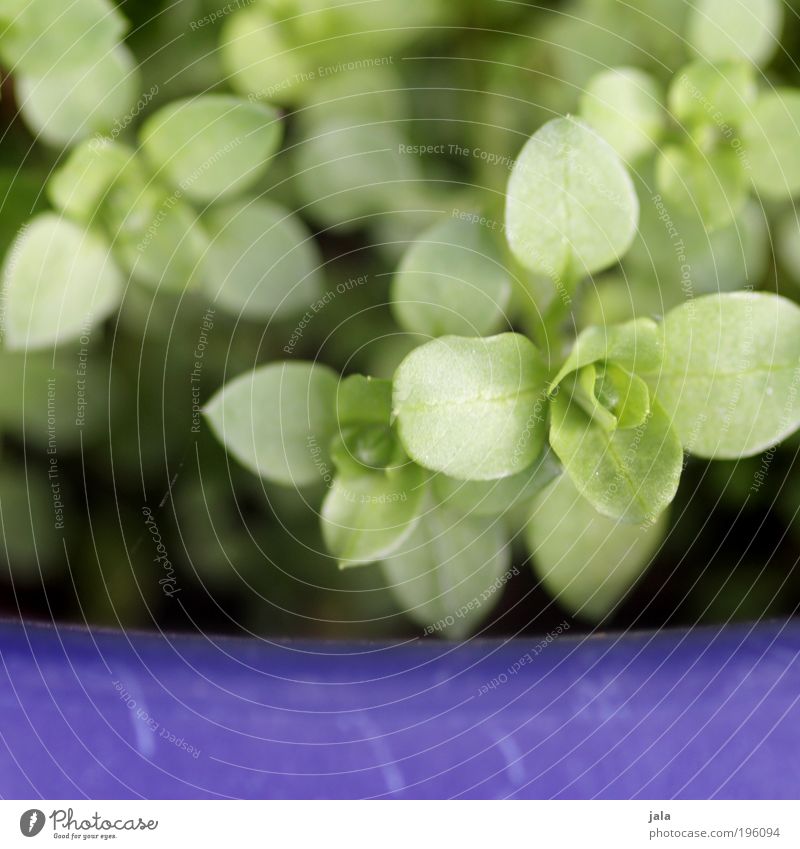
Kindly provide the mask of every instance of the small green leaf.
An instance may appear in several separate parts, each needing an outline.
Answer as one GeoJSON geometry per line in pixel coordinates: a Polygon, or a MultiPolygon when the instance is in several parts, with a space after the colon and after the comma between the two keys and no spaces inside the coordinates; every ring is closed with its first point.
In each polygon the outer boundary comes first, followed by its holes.
{"type": "Polygon", "coordinates": [[[127,166],[112,185],[104,199],[98,218],[104,225],[115,256],[130,274],[150,286],[181,292],[200,283],[208,242],[194,209],[177,194],[171,194],[156,181],[148,179],[136,159],[131,159],[127,166]]]}
{"type": "Polygon", "coordinates": [[[403,200],[420,177],[416,161],[407,154],[401,153],[405,140],[399,129],[391,123],[365,123],[359,118],[354,124],[347,116],[335,120],[327,119],[314,124],[294,151],[293,173],[296,177],[296,191],[306,206],[308,214],[325,225],[338,230],[350,230],[363,226],[364,218],[402,206],[403,200]]]}
{"type": "Polygon", "coordinates": [[[655,396],[670,417],[686,450],[700,457],[728,459],[754,455],[779,442],[800,426],[800,309],[789,300],[773,294],[740,292],[697,298],[674,309],[666,316],[663,326],[664,365],[647,377],[655,396]]]}
{"type": "Polygon", "coordinates": [[[339,382],[337,393],[337,418],[340,426],[355,425],[389,425],[392,411],[392,381],[383,379],[377,379],[360,375],[352,375],[339,382]]]}
{"type": "Polygon", "coordinates": [[[46,185],[49,200],[67,215],[85,224],[90,223],[110,187],[130,162],[135,154],[132,150],[107,138],[97,137],[83,142],[72,151],[67,159],[53,174],[46,185]]]}
{"type": "Polygon", "coordinates": [[[346,476],[361,476],[366,470],[373,471],[386,469],[408,459],[399,447],[390,427],[386,425],[372,424],[359,426],[350,425],[342,428],[331,444],[331,456],[339,474],[346,476]]]}
{"type": "Polygon", "coordinates": [[[600,515],[580,493],[567,475],[563,475],[539,497],[525,532],[526,543],[532,555],[534,572],[545,587],[569,613],[598,623],[611,614],[650,563],[664,536],[667,524],[667,514],[663,512],[654,524],[637,525],[600,515]]]}
{"type": "Polygon", "coordinates": [[[485,339],[476,339],[447,336],[427,343],[411,352],[399,366],[394,379],[394,412],[397,417],[399,437],[410,457],[423,466],[463,480],[489,480],[513,475],[528,467],[540,453],[544,440],[546,413],[546,368],[542,355],[528,339],[517,334],[507,333],[485,339]]]}
{"type": "Polygon", "coordinates": [[[592,364],[584,367],[577,373],[577,377],[570,389],[571,398],[580,405],[593,421],[607,430],[636,427],[644,422],[650,411],[650,399],[647,384],[640,378],[611,363],[597,365],[592,364]]]}
{"type": "Polygon", "coordinates": [[[382,559],[393,553],[411,533],[421,513],[425,497],[427,477],[425,471],[411,462],[401,467],[380,471],[365,471],[359,475],[338,476],[325,498],[321,511],[322,535],[329,553],[339,560],[340,567],[368,564],[382,559]]]}
{"type": "MultiPolygon", "coordinates": [[[[753,199],[744,205],[734,221],[709,233],[696,211],[685,213],[659,195],[652,196],[651,184],[643,196],[639,235],[623,262],[627,298],[634,315],[663,314],[690,296],[739,289],[749,282],[753,286],[761,279],[769,257],[768,231],[763,208],[753,199]]],[[[600,315],[596,323],[609,323],[609,317],[600,315]]]]}
{"type": "Polygon", "coordinates": [[[607,430],[592,420],[578,404],[570,401],[565,392],[560,392],[551,401],[550,444],[577,488],[601,514],[633,523],[653,521],[674,498],[682,469],[683,455],[680,442],[667,416],[656,402],[651,402],[650,413],[645,422],[635,428],[607,430]]]}
{"type": "Polygon", "coordinates": [[[800,157],[797,152],[800,145],[800,92],[791,88],[778,88],[761,95],[755,104],[749,118],[743,127],[743,133],[749,173],[757,190],[772,198],[780,200],[790,197],[800,192],[800,157]]]}
{"type": "Polygon", "coordinates": [[[8,252],[3,271],[4,290],[6,302],[5,326],[7,347],[21,349],[48,347],[80,336],[86,329],[99,323],[116,308],[122,296],[122,277],[111,257],[108,245],[97,235],[51,213],[43,213],[31,220],[22,230],[8,252]]]}
{"type": "Polygon", "coordinates": [[[581,97],[580,106],[581,117],[598,132],[617,152],[625,160],[632,160],[651,150],[660,140],[666,121],[666,115],[661,92],[657,83],[649,74],[635,68],[621,67],[601,72],[591,79],[581,97]]]}
{"type": "Polygon", "coordinates": [[[55,145],[71,145],[93,133],[104,134],[130,111],[139,95],[140,77],[133,56],[127,48],[121,44],[99,57],[89,65],[66,69],[56,62],[41,76],[17,75],[16,80],[17,97],[20,103],[20,111],[26,123],[42,140],[55,145]]]}
{"type": "Polygon", "coordinates": [[[202,223],[209,238],[209,247],[204,260],[204,287],[224,308],[235,315],[243,315],[253,319],[284,318],[308,309],[320,290],[322,260],[313,237],[300,219],[282,207],[264,200],[247,200],[214,207],[203,217],[202,223]]]}
{"type": "Polygon", "coordinates": [[[338,378],[332,370],[323,365],[297,362],[280,362],[262,366],[227,383],[209,402],[204,413],[214,433],[236,459],[251,471],[277,483],[296,486],[305,486],[327,478],[333,473],[329,464],[328,445],[336,432],[335,401],[338,378]]]}
{"type": "Polygon", "coordinates": [[[660,151],[656,166],[656,181],[662,194],[685,212],[690,213],[696,210],[706,227],[711,230],[727,225],[740,211],[747,199],[748,191],[747,175],[740,152],[732,147],[719,147],[707,153],[686,145],[668,145],[660,151]]]}
{"type": "Polygon", "coordinates": [[[514,166],[508,185],[506,207],[506,232],[510,247],[520,263],[532,270],[541,272],[556,280],[593,273],[613,264],[625,253],[634,238],[638,217],[638,202],[630,176],[613,148],[588,126],[572,118],[550,120],[525,145],[514,166]]]}
{"type": "Polygon", "coordinates": [[[352,124],[392,123],[409,118],[411,114],[410,94],[404,84],[402,74],[390,65],[367,65],[350,70],[345,74],[327,75],[319,78],[307,91],[302,108],[297,115],[297,125],[300,137],[309,137],[322,122],[340,120],[344,114],[352,124]]]}
{"type": "Polygon", "coordinates": [[[744,59],[758,65],[764,64],[771,58],[778,46],[783,21],[782,0],[696,0],[690,11],[687,26],[687,39],[698,56],[710,62],[744,59]]]}
{"type": "Polygon", "coordinates": [[[496,331],[502,324],[511,294],[511,281],[499,251],[486,230],[478,224],[456,218],[450,218],[439,223],[421,235],[406,252],[392,284],[391,295],[393,313],[399,325],[406,330],[434,337],[443,335],[484,336],[496,331]]]}
{"type": "Polygon", "coordinates": [[[337,419],[340,431],[333,443],[331,450],[333,460],[341,474],[358,475],[363,474],[365,469],[374,470],[405,464],[408,460],[391,428],[392,381],[357,375],[353,375],[339,382],[337,394],[337,419]]]}
{"type": "Polygon", "coordinates": [[[11,3],[4,0],[0,13],[3,19],[0,29],[0,55],[7,66],[16,73],[40,77],[48,75],[57,64],[63,73],[89,68],[118,43],[128,28],[128,22],[115,5],[107,0],[80,0],[66,4],[60,0],[24,0],[11,3]]]}
{"type": "Polygon", "coordinates": [[[747,285],[755,285],[761,281],[773,254],[764,207],[754,199],[750,199],[741,209],[733,222],[726,227],[707,233],[692,246],[687,238],[687,260],[690,264],[695,293],[699,295],[735,291],[747,285]]]}
{"type": "Polygon", "coordinates": [[[619,325],[588,327],[579,334],[568,357],[551,383],[551,389],[557,387],[566,376],[591,364],[603,360],[611,361],[620,365],[630,372],[651,372],[659,367],[662,360],[661,339],[659,326],[650,318],[639,318],[619,325]]]}
{"type": "Polygon", "coordinates": [[[641,378],[622,369],[612,363],[608,363],[595,375],[594,394],[597,402],[614,415],[618,427],[625,429],[639,426],[645,421],[650,412],[650,401],[648,387],[641,378]]]}
{"type": "Polygon", "coordinates": [[[432,483],[434,493],[441,504],[446,508],[457,511],[463,515],[488,516],[498,516],[507,512],[533,498],[561,472],[561,467],[550,450],[545,449],[535,463],[523,471],[509,477],[488,481],[468,481],[458,480],[439,473],[435,476],[432,483]]]}
{"type": "Polygon", "coordinates": [[[221,32],[220,45],[220,59],[232,86],[242,93],[262,100],[283,104],[291,104],[302,100],[311,85],[315,75],[309,64],[312,45],[306,49],[289,43],[284,32],[262,9],[251,7],[239,9],[236,14],[227,16],[221,32]]]}
{"type": "Polygon", "coordinates": [[[566,386],[569,392],[571,400],[579,405],[590,418],[595,423],[607,430],[613,430],[617,425],[617,420],[613,413],[600,402],[596,395],[596,388],[598,381],[598,371],[594,364],[586,365],[576,373],[572,380],[568,380],[566,386]]]}
{"type": "Polygon", "coordinates": [[[174,102],[160,109],[145,122],[139,136],[142,149],[162,177],[196,200],[206,201],[241,192],[256,181],[265,170],[281,141],[282,129],[277,110],[265,104],[250,102],[226,95],[205,95],[174,102]]]}
{"type": "Polygon", "coordinates": [[[501,598],[503,588],[511,576],[511,559],[501,523],[493,519],[437,508],[426,513],[398,552],[382,561],[381,567],[390,590],[401,608],[410,619],[429,633],[437,633],[452,639],[461,639],[476,631],[501,598]]]}
{"type": "Polygon", "coordinates": [[[669,108],[676,119],[687,127],[702,124],[714,125],[725,135],[732,135],[732,126],[736,126],[748,116],[757,95],[757,87],[754,67],[746,62],[725,62],[714,64],[700,60],[681,69],[674,77],[668,92],[669,108]]]}

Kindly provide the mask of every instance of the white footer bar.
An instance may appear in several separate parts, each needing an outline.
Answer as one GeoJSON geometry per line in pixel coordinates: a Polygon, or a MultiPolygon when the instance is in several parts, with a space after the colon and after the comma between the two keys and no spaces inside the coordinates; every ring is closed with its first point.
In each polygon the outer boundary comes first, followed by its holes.
{"type": "Polygon", "coordinates": [[[229,849],[249,847],[342,847],[346,849],[410,849],[419,845],[451,849],[498,849],[572,847],[583,849],[641,849],[645,847],[800,847],[800,804],[796,802],[734,801],[707,802],[499,801],[380,801],[360,802],[258,801],[254,802],[202,801],[65,801],[0,801],[0,847],[81,844],[148,847],[219,846],[229,849]]]}

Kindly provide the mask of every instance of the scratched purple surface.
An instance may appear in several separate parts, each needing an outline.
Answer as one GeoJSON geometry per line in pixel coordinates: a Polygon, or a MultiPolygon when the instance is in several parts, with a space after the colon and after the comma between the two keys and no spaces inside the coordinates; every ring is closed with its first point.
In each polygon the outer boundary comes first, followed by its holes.
{"type": "Polygon", "coordinates": [[[246,641],[232,638],[152,635],[0,623],[0,795],[5,798],[214,798],[471,797],[564,798],[797,798],[800,794],[800,624],[790,623],[559,639],[522,666],[517,663],[537,641],[475,641],[455,646],[429,641],[400,645],[246,641]]]}

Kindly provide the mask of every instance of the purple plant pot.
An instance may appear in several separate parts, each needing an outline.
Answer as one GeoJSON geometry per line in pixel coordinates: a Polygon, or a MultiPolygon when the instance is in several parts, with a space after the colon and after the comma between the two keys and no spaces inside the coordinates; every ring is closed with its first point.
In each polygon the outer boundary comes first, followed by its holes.
{"type": "Polygon", "coordinates": [[[544,645],[528,640],[370,644],[283,642],[114,632],[0,622],[0,734],[0,796],[7,798],[359,798],[363,797],[672,798],[797,798],[800,794],[800,625],[793,622],[575,638],[564,636],[544,645]]]}

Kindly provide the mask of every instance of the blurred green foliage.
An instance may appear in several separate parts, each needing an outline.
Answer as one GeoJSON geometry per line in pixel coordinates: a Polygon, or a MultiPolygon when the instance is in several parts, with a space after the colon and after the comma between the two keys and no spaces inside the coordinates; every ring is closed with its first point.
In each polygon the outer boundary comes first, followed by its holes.
{"type": "MultiPolygon", "coordinates": [[[[27,48],[54,7],[50,0],[36,0],[21,27],[12,0],[0,0],[0,53],[4,78],[0,103],[0,246],[13,273],[13,239],[32,217],[50,208],[44,186],[98,131],[137,151],[149,119],[181,97],[236,95],[249,107],[273,106],[284,144],[264,146],[269,168],[253,170],[233,152],[248,177],[246,197],[215,203],[239,173],[217,173],[219,182],[181,195],[150,266],[134,266],[141,235],[180,180],[152,182],[153,173],[176,166],[175,135],[165,131],[167,149],[144,158],[145,177],[129,168],[101,188],[98,219],[125,274],[118,309],[108,319],[56,349],[0,351],[0,503],[3,612],[119,626],[213,629],[280,636],[367,637],[417,635],[379,569],[338,569],[324,550],[317,520],[324,488],[284,489],[255,477],[231,460],[200,418],[199,410],[224,382],[277,359],[317,360],[340,372],[388,377],[409,350],[428,338],[388,308],[394,272],[411,242],[453,211],[482,210],[489,220],[502,220],[505,188],[516,156],[530,135],[549,119],[581,110],[602,124],[617,90],[590,81],[613,68],[629,68],[666,101],[671,79],[698,56],[686,38],[697,25],[693,4],[660,0],[566,0],[545,5],[487,0],[352,3],[317,0],[255,0],[251,2],[127,0],[116,13],[106,0],[86,4],[100,22],[91,41],[56,59],[27,48]],[[278,220],[280,240],[299,244],[288,275],[314,276],[305,295],[282,311],[271,290],[247,299],[267,260],[237,244],[231,223],[250,203],[262,218],[254,226],[268,231],[278,220]],[[186,286],[207,246],[191,240],[203,221],[215,236],[230,230],[207,261],[217,283],[186,286]],[[172,572],[159,561],[155,535],[142,516],[150,508],[172,572]],[[312,290],[325,304],[304,314],[312,290]]],[[[663,313],[694,295],[749,287],[800,295],[800,226],[790,196],[776,196],[774,173],[755,192],[731,159],[709,177],[732,176],[707,206],[681,206],[679,177],[697,165],[690,151],[709,142],[673,103],[671,114],[643,101],[649,135],[671,131],[673,146],[650,162],[640,136],[617,149],[628,158],[642,216],[632,249],[616,267],[586,280],[574,327],[663,313]]],[[[613,623],[638,627],[790,614],[800,601],[799,441],[795,437],[764,456],[714,465],[691,459],[663,542],[650,569],[615,610],[613,623]]],[[[564,618],[524,568],[499,589],[490,634],[542,629],[564,618]]],[[[761,31],[753,73],[763,91],[800,84],[794,59],[800,39],[797,8],[785,8],[778,50],[761,31]]],[[[535,333],[552,286],[534,273],[514,267],[510,310],[519,328],[535,333]]],[[[516,563],[525,559],[519,541],[528,524],[515,510],[507,519],[516,563]]],[[[453,558],[469,543],[471,528],[452,544],[453,558]]],[[[739,36],[732,31],[723,59],[729,61],[739,36]]],[[[490,568],[504,571],[506,551],[490,568]]]]}

